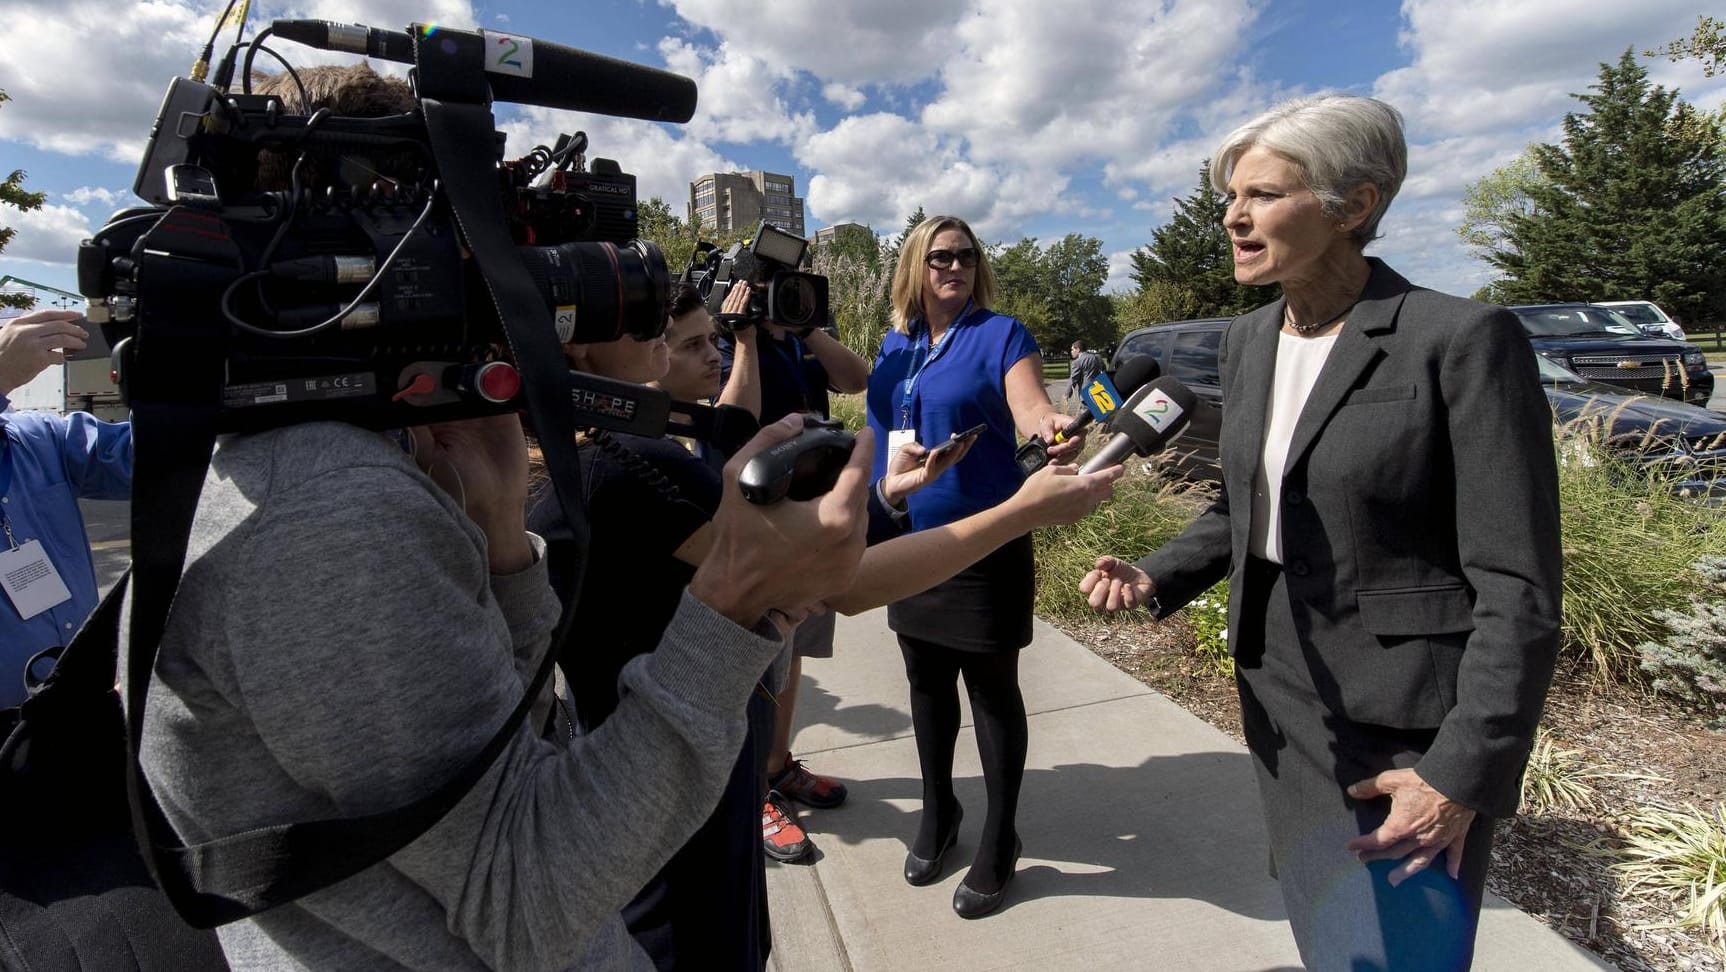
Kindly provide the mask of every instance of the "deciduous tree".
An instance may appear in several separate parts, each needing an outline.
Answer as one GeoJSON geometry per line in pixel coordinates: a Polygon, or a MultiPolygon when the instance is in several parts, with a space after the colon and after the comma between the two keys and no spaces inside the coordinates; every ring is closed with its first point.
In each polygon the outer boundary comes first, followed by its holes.
{"type": "MultiPolygon", "coordinates": [[[[28,191],[23,188],[24,170],[19,169],[11,171],[0,184],[0,206],[10,206],[23,213],[40,208],[45,203],[45,193],[28,191]]],[[[0,306],[27,310],[34,305],[35,299],[32,295],[23,293],[0,293],[0,306]]],[[[0,251],[10,242],[17,231],[14,227],[0,225],[0,251]]],[[[11,99],[4,90],[0,90],[0,105],[11,99]]]]}

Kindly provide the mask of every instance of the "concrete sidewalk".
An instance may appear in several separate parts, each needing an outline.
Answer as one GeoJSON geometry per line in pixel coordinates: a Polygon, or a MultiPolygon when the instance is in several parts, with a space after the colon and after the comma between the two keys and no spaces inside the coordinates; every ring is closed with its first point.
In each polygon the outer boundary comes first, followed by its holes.
{"type": "MultiPolygon", "coordinates": [[[[851,797],[840,809],[801,813],[819,848],[812,865],[767,865],[774,933],[773,968],[786,972],[963,968],[969,970],[1038,969],[1270,970],[1300,968],[1276,884],[1266,876],[1267,853],[1250,763],[1243,747],[1042,622],[1020,665],[1031,729],[1029,759],[1018,818],[1025,852],[1002,910],[980,921],[964,921],[951,912],[950,899],[975,850],[986,803],[967,709],[954,775],[967,816],[939,883],[913,889],[901,877],[903,859],[916,827],[920,785],[900,653],[881,610],[839,622],[836,658],[805,660],[794,750],[820,772],[849,781],[851,797]]],[[[1603,963],[1498,898],[1488,897],[1474,968],[1483,972],[1604,969],[1603,963]]]]}

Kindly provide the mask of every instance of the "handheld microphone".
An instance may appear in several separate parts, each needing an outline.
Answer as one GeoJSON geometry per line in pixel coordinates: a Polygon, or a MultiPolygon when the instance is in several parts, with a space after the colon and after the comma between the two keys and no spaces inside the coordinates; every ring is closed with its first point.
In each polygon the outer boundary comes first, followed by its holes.
{"type": "MultiPolygon", "coordinates": [[[[495,100],[654,121],[687,122],[693,116],[697,97],[696,83],[680,75],[525,36],[481,30],[486,50],[484,68],[495,100]]],[[[416,63],[411,33],[317,20],[276,20],[270,25],[274,34],[318,49],[342,51],[409,64],[416,63]]],[[[414,25],[424,34],[423,42],[436,43],[436,26],[414,25]]]]}
{"type": "Polygon", "coordinates": [[[1101,373],[1082,393],[1087,410],[1054,437],[1056,443],[1063,442],[1079,433],[1094,421],[1107,421],[1113,414],[1124,396],[1131,396],[1148,382],[1159,377],[1160,368],[1156,360],[1147,355],[1132,357],[1115,375],[1115,381],[1111,384],[1107,373],[1101,373]]]}
{"type": "Polygon", "coordinates": [[[1078,470],[1081,475],[1118,465],[1130,455],[1147,456],[1163,449],[1183,432],[1198,402],[1196,395],[1177,379],[1165,376],[1140,389],[1114,415],[1111,426],[1116,435],[1078,470]]]}

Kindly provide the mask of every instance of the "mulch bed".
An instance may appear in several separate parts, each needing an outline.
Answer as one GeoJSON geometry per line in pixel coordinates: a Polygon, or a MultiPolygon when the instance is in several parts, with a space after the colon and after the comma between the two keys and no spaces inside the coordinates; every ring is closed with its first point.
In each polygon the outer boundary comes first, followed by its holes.
{"type": "MultiPolygon", "coordinates": [[[[1590,771],[1607,775],[1594,781],[1595,805],[1587,810],[1519,816],[1499,824],[1488,881],[1491,890],[1619,968],[1641,972],[1726,972],[1726,952],[1695,931],[1661,926],[1679,915],[1681,902],[1627,890],[1601,850],[1617,847],[1618,822],[1641,805],[1715,807],[1726,792],[1726,735],[1712,730],[1693,716],[1630,687],[1595,687],[1585,675],[1561,672],[1549,695],[1543,723],[1558,747],[1581,752],[1590,771]]],[[[1217,673],[1193,652],[1193,634],[1178,615],[1163,622],[1095,620],[1060,625],[1067,634],[1116,666],[1240,742],[1239,707],[1232,679],[1217,673]]]]}

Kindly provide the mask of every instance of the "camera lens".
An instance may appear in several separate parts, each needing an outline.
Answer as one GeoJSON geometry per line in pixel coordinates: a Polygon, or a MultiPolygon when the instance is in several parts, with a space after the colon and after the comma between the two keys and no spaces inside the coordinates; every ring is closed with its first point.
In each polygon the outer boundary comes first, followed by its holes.
{"type": "Polygon", "coordinates": [[[596,343],[614,341],[626,336],[646,341],[663,333],[666,323],[665,307],[671,279],[661,249],[650,241],[634,240],[622,246],[606,242],[573,242],[551,247],[519,247],[520,254],[545,303],[554,313],[561,342],[596,343]]]}
{"type": "Polygon", "coordinates": [[[815,320],[819,313],[819,302],[812,282],[803,275],[784,274],[774,281],[774,304],[770,317],[775,323],[794,328],[816,326],[826,322],[815,320]]]}

